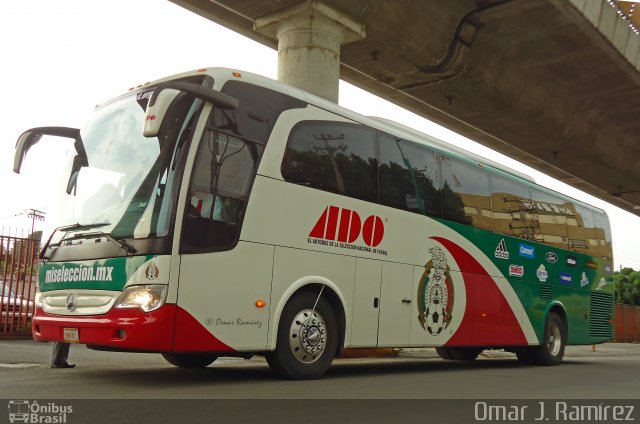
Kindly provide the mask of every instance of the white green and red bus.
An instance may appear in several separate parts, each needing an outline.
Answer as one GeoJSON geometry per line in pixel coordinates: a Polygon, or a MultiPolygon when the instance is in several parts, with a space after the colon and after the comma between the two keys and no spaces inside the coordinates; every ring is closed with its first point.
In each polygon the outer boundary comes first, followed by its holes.
{"type": "Polygon", "coordinates": [[[387,120],[362,116],[325,100],[264,77],[228,69],[214,68],[189,72],[144,85],[98,107],[83,129],[44,127],[28,130],[18,139],[14,169],[18,173],[28,150],[45,135],[71,138],[75,148],[68,158],[69,181],[59,200],[65,219],[42,248],[36,311],[32,323],[34,340],[80,343],[99,350],[161,353],[173,366],[203,368],[222,356],[264,355],[270,367],[280,375],[295,379],[316,378],[324,374],[341,348],[404,347],[435,347],[443,359],[474,360],[483,349],[502,349],[515,353],[521,362],[554,365],[562,362],[565,346],[607,342],[612,337],[614,293],[610,228],[604,211],[540,186],[527,176],[387,120]]]}

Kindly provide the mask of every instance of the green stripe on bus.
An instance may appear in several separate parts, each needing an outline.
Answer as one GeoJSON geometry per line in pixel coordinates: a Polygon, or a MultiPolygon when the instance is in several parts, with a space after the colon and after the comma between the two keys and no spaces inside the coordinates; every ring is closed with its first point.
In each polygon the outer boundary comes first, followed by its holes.
{"type": "Polygon", "coordinates": [[[88,261],[46,263],[40,264],[38,276],[39,286],[41,292],[66,289],[93,289],[98,290],[121,291],[126,283],[137,270],[155,255],[144,256],[111,258],[88,261]]]}

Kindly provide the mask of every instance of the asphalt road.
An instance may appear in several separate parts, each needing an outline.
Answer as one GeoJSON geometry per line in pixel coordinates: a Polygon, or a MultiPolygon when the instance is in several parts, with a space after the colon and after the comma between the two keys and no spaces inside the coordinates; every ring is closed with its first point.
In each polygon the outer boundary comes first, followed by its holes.
{"type": "Polygon", "coordinates": [[[91,351],[82,346],[72,346],[70,361],[78,365],[73,369],[52,369],[48,367],[49,344],[22,341],[0,341],[0,398],[11,399],[18,397],[68,399],[204,399],[475,399],[479,398],[490,399],[562,399],[566,398],[597,399],[640,398],[640,344],[608,344],[598,346],[596,352],[591,352],[591,346],[568,347],[564,363],[555,367],[521,366],[514,355],[490,351],[474,362],[445,361],[435,357],[433,349],[403,351],[402,357],[385,359],[338,359],[323,379],[312,381],[286,381],[275,378],[262,358],[250,359],[221,358],[206,369],[193,370],[174,368],[158,354],[137,354],[91,351]]]}
{"type": "Polygon", "coordinates": [[[97,423],[261,423],[376,423],[421,422],[447,424],[519,422],[539,424],[542,404],[546,423],[586,422],[612,423],[611,408],[627,408],[636,423],[640,418],[640,344],[601,344],[594,353],[589,346],[568,347],[564,363],[555,367],[521,366],[512,354],[492,351],[484,353],[478,360],[468,363],[440,360],[433,349],[404,350],[400,357],[384,359],[338,359],[323,379],[312,381],[288,381],[276,379],[262,358],[248,360],[221,358],[208,368],[197,370],[179,369],[169,365],[160,355],[98,352],[72,345],[70,360],[78,365],[73,369],[51,369],[48,364],[50,348],[48,344],[23,341],[0,341],[0,423],[11,422],[11,411],[30,409],[29,422],[97,423]],[[572,418],[568,413],[580,404],[596,409],[597,420],[577,414],[572,418]],[[3,411],[2,398],[9,408],[3,411]]]}

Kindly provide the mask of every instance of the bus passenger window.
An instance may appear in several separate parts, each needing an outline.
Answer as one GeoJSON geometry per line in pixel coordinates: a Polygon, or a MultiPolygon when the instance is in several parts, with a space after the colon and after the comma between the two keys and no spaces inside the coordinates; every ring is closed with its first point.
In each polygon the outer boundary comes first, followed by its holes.
{"type": "Polygon", "coordinates": [[[448,220],[492,231],[492,217],[491,194],[488,174],[480,167],[471,165],[455,159],[440,155],[443,184],[443,217],[448,220]]]}
{"type": "Polygon", "coordinates": [[[528,240],[534,240],[534,234],[537,228],[537,224],[532,213],[533,205],[529,188],[522,182],[516,178],[510,179],[497,175],[493,175],[491,179],[492,191],[493,219],[494,231],[500,233],[528,240]]]}
{"type": "Polygon", "coordinates": [[[294,183],[355,198],[374,202],[378,201],[377,163],[373,130],[358,124],[328,121],[305,121],[296,125],[291,132],[284,161],[281,170],[285,180],[294,183]]]}
{"type": "Polygon", "coordinates": [[[379,133],[380,165],[380,204],[425,215],[441,217],[442,213],[442,203],[440,190],[439,171],[439,164],[434,152],[427,147],[384,133],[379,133]]]}
{"type": "Polygon", "coordinates": [[[542,190],[531,189],[533,207],[531,212],[537,224],[534,229],[534,240],[552,246],[566,249],[568,244],[567,231],[567,218],[575,215],[571,210],[570,203],[552,194],[541,191],[542,190]]]}
{"type": "Polygon", "coordinates": [[[569,243],[569,249],[578,252],[596,256],[606,256],[605,241],[605,234],[603,230],[598,231],[596,227],[593,210],[589,209],[578,204],[572,204],[575,211],[575,217],[569,221],[567,228],[569,243]]]}

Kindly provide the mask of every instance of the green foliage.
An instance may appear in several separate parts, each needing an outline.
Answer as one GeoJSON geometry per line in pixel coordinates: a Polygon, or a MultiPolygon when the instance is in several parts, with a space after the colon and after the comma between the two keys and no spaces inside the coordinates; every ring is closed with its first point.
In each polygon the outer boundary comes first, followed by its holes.
{"type": "Polygon", "coordinates": [[[640,306],[640,272],[636,271],[631,268],[624,268],[619,271],[616,271],[614,276],[616,288],[616,299],[617,303],[627,304],[640,306]]]}

